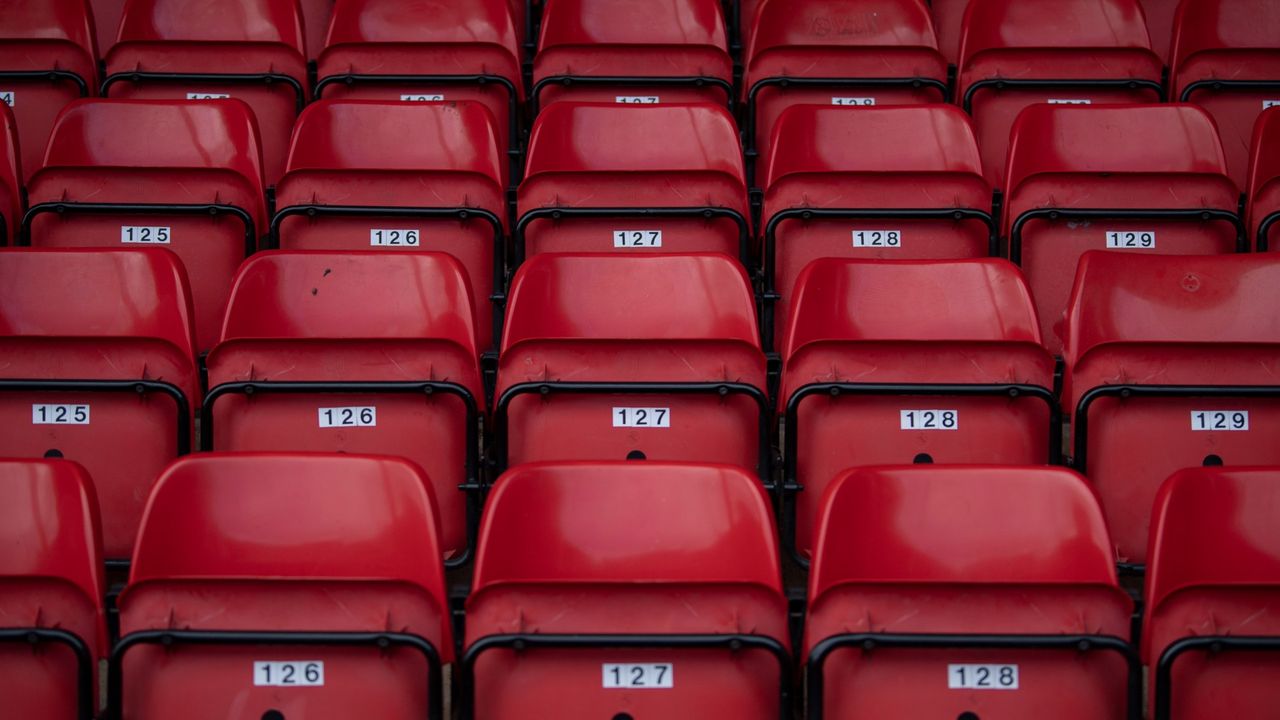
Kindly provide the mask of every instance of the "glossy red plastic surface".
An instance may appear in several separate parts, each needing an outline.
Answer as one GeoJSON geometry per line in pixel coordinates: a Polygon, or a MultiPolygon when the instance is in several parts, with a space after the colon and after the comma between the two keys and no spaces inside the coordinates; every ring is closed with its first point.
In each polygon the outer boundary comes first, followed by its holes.
{"type": "MultiPolygon", "coordinates": [[[[486,636],[510,633],[567,634],[753,634],[788,645],[778,552],[769,501],[753,477],[733,467],[655,462],[528,464],[507,472],[497,481],[489,497],[481,530],[472,591],[467,604],[467,645],[472,645],[486,636]]],[[[476,718],[549,717],[550,712],[609,718],[622,711],[641,716],[688,718],[723,716],[764,719],[778,717],[777,663],[768,653],[748,651],[733,656],[724,650],[579,648],[568,650],[486,651],[476,663],[476,718]],[[673,688],[661,691],[601,689],[601,663],[662,662],[672,665],[673,688]]]]}
{"type": "MultiPolygon", "coordinates": [[[[1227,175],[1225,161],[1212,120],[1199,108],[1183,105],[1077,106],[1036,104],[1023,111],[1013,126],[1004,186],[1006,193],[1002,226],[1006,237],[1020,215],[1041,208],[1220,210],[1235,214],[1240,192],[1227,175]]],[[[1021,242],[1021,264],[1039,308],[1042,331],[1050,351],[1060,354],[1063,340],[1063,315],[1070,293],[1073,270],[1081,254],[1092,249],[1141,254],[1198,254],[1231,253],[1237,248],[1235,227],[1223,221],[1151,220],[1054,220],[1041,218],[1024,224],[1021,242]],[[1152,246],[1144,249],[1108,248],[1108,232],[1152,233],[1152,246]]]]}
{"type": "Polygon", "coordinates": [[[1146,20],[1151,47],[1165,62],[1169,64],[1175,12],[1179,4],[1179,0],[1141,0],[1141,4],[1146,20]]]}
{"type": "MultiPolygon", "coordinates": [[[[1248,186],[1248,226],[1251,239],[1256,239],[1259,228],[1266,218],[1280,211],[1280,109],[1273,109],[1260,114],[1254,129],[1248,186]]],[[[1274,221],[1268,236],[1268,250],[1280,250],[1280,221],[1274,221]]]]}
{"type": "MultiPolygon", "coordinates": [[[[453,657],[448,611],[436,532],[436,508],[425,476],[412,464],[395,458],[356,455],[236,453],[190,456],[171,465],[159,478],[149,500],[126,588],[120,598],[121,634],[157,629],[265,631],[394,632],[417,635],[433,643],[445,663],[453,657]]],[[[233,708],[245,717],[259,717],[269,709],[288,715],[309,715],[317,706],[330,715],[370,712],[375,717],[405,719],[426,715],[426,662],[415,650],[322,646],[134,646],[123,660],[125,717],[174,717],[193,707],[233,708]],[[249,682],[253,661],[297,659],[324,661],[324,686],[292,688],[255,686],[249,682]]]]}
{"type": "MultiPolygon", "coordinates": [[[[174,256],[166,250],[75,249],[71,250],[15,249],[0,253],[0,356],[4,357],[3,375],[6,380],[151,380],[174,385],[193,408],[198,402],[198,382],[185,277],[174,256]]],[[[0,434],[0,457],[42,457],[51,449],[84,465],[93,478],[103,515],[104,545],[108,558],[128,557],[147,490],[159,470],[177,454],[176,430],[178,417],[173,400],[159,394],[77,391],[14,390],[0,395],[0,421],[7,430],[0,434]],[[85,404],[85,424],[33,424],[33,404],[85,404]]]]}
{"type": "Polygon", "coordinates": [[[954,64],[958,63],[960,38],[963,19],[970,0],[930,0],[929,6],[934,28],[937,36],[939,50],[948,62],[954,64]]]}
{"type": "Polygon", "coordinates": [[[92,12],[95,29],[96,45],[100,58],[115,44],[124,7],[128,0],[89,0],[92,12]]]}
{"type": "MultiPolygon", "coordinates": [[[[838,478],[824,496],[817,549],[809,580],[809,610],[805,631],[805,654],[822,639],[847,633],[1096,634],[1127,638],[1132,602],[1117,585],[1110,543],[1099,506],[1085,479],[1066,469],[1045,467],[911,466],[854,469],[838,478]]],[[[1115,653],[1048,652],[1044,650],[877,649],[869,654],[856,647],[837,650],[827,657],[824,705],[828,715],[879,717],[1025,716],[1029,712],[1048,718],[1123,718],[1125,701],[1125,663],[1115,653]],[[1002,663],[1019,665],[1019,692],[967,692],[948,689],[942,679],[949,663],[1002,663]]]]}
{"type": "Polygon", "coordinates": [[[308,60],[315,60],[325,46],[326,37],[329,30],[334,9],[336,5],[336,0],[299,0],[299,4],[302,15],[306,50],[308,60]]]}
{"type": "Polygon", "coordinates": [[[16,121],[6,105],[0,103],[0,132],[0,225],[5,229],[7,241],[1,244],[14,244],[23,210],[21,191],[23,178],[19,154],[16,121]]]}

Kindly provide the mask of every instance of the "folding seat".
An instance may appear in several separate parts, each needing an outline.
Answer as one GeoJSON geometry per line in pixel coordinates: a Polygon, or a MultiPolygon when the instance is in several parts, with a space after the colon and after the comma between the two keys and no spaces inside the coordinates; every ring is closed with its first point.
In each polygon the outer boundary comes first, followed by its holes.
{"type": "Polygon", "coordinates": [[[308,100],[306,54],[298,0],[237,0],[233,4],[202,0],[129,0],[122,18],[117,44],[104,57],[106,75],[101,94],[121,98],[166,99],[204,99],[235,98],[245,101],[252,109],[261,133],[264,173],[268,185],[274,185],[282,172],[292,124],[308,100]]]}
{"type": "Polygon", "coordinates": [[[617,256],[542,254],[530,259],[513,277],[499,364],[494,425],[498,468],[536,461],[648,459],[723,463],[758,472],[767,485],[770,462],[764,356],[760,348],[751,290],[743,270],[726,257],[714,254],[617,256]]]}
{"type": "Polygon", "coordinates": [[[486,507],[471,595],[467,599],[466,651],[461,664],[464,717],[545,719],[571,717],[701,718],[720,717],[772,720],[791,716],[786,699],[790,677],[785,599],[782,592],[778,551],[768,498],[753,477],[733,467],[654,462],[530,464],[507,472],[495,484],[486,507]]]}
{"type": "Polygon", "coordinates": [[[22,178],[28,178],[37,168],[55,118],[63,107],[75,99],[97,94],[97,65],[92,22],[87,0],[58,0],[12,1],[0,3],[0,101],[9,106],[16,119],[22,144],[22,178]]]}
{"type": "Polygon", "coordinates": [[[1238,184],[1244,185],[1248,166],[1249,144],[1255,120],[1263,110],[1280,104],[1280,31],[1280,5],[1270,0],[1191,0],[1181,3],[1175,20],[1171,64],[1170,98],[1202,106],[1213,116],[1221,136],[1231,174],[1238,184]]]}
{"type": "Polygon", "coordinates": [[[804,642],[809,717],[952,718],[1141,719],[1142,667],[1127,640],[1133,603],[1118,585],[1106,524],[1086,480],[1067,469],[1043,467],[999,467],[981,465],[861,468],[843,473],[825,493],[809,590],[804,642]]]}
{"type": "Polygon", "coordinates": [[[741,258],[745,265],[751,266],[749,206],[740,144],[734,120],[724,108],[706,104],[619,107],[597,103],[550,105],[534,122],[528,148],[527,170],[517,195],[517,224],[513,234],[514,266],[526,257],[546,252],[614,252],[628,254],[717,251],[741,258]]]}
{"type": "Polygon", "coordinates": [[[158,248],[130,249],[7,250],[0,254],[0,399],[0,457],[64,457],[81,463],[91,474],[103,514],[104,550],[109,562],[127,560],[149,486],[168,461],[191,450],[191,409],[199,400],[188,291],[180,265],[170,252],[158,248]]]}
{"type": "Polygon", "coordinates": [[[1152,669],[1152,717],[1159,720],[1226,717],[1265,718],[1280,699],[1276,678],[1280,676],[1280,620],[1274,610],[1280,575],[1280,537],[1274,521],[1280,485],[1280,469],[1274,466],[1254,468],[1188,468],[1175,473],[1161,486],[1154,505],[1142,640],[1144,659],[1152,669]]]}
{"type": "Polygon", "coordinates": [[[434,502],[425,476],[411,462],[382,456],[248,453],[195,455],[172,464],[158,479],[147,505],[128,583],[119,597],[120,634],[107,675],[112,717],[142,720],[183,717],[230,717],[252,719],[367,717],[389,720],[442,719],[441,665],[453,659],[449,614],[437,540],[434,502]]]}
{"type": "Polygon", "coordinates": [[[18,236],[18,229],[23,210],[22,193],[22,167],[19,155],[16,121],[6,105],[0,102],[0,246],[15,243],[18,236]]]}
{"type": "Polygon", "coordinates": [[[1041,344],[1034,303],[1016,267],[1001,259],[887,262],[828,258],[814,261],[802,272],[782,344],[784,362],[780,396],[785,419],[786,539],[802,563],[808,560],[823,492],[846,467],[918,463],[1024,465],[1059,463],[1063,433],[1053,390],[1054,360],[1041,344]]]}
{"type": "MultiPolygon", "coordinates": [[[[334,22],[318,63],[317,97],[336,99],[368,99],[410,101],[443,101],[470,100],[485,105],[500,122],[499,147],[504,154],[520,148],[519,117],[524,92],[521,77],[520,31],[509,0],[338,0],[334,6],[334,22]]],[[[511,154],[512,177],[519,174],[519,154],[511,154]]]]}
{"type": "Polygon", "coordinates": [[[1073,465],[1091,479],[1101,498],[1122,564],[1144,564],[1151,502],[1160,483],[1176,470],[1195,466],[1280,464],[1280,447],[1274,441],[1280,421],[1280,390],[1276,378],[1280,370],[1280,322],[1273,309],[1280,300],[1280,261],[1269,255],[1174,256],[1145,257],[1094,251],[1082,257],[1068,313],[1063,407],[1073,411],[1073,465]]]}
{"type": "Polygon", "coordinates": [[[860,257],[884,259],[965,258],[999,254],[996,223],[991,214],[992,188],[984,179],[976,142],[967,117],[957,108],[946,106],[847,109],[802,104],[785,110],[774,127],[772,151],[763,163],[763,253],[766,344],[773,340],[774,317],[786,319],[796,277],[809,262],[819,257],[860,257]]]}
{"type": "Polygon", "coordinates": [[[1089,249],[1144,254],[1214,254],[1248,250],[1247,236],[1238,213],[1240,192],[1228,176],[1221,148],[1211,119],[1197,107],[1164,105],[1088,107],[1036,104],[1019,115],[1011,135],[1005,187],[1003,233],[1008,239],[1009,257],[1023,269],[1038,306],[1042,333],[1050,350],[1060,355],[1064,336],[1062,321],[1077,260],[1089,249]]]}
{"type": "Polygon", "coordinates": [[[948,100],[947,63],[939,52],[928,9],[922,0],[770,0],[760,4],[744,56],[742,99],[747,108],[745,134],[749,156],[769,157],[770,133],[780,113],[791,105],[804,104],[859,106],[940,103],[948,100]]]}
{"type": "Polygon", "coordinates": [[[209,392],[202,407],[202,444],[207,451],[316,451],[385,454],[406,457],[421,467],[431,481],[440,510],[441,548],[459,563],[467,546],[468,488],[475,485],[478,461],[478,408],[483,404],[469,291],[463,269],[451,258],[440,253],[386,254],[371,252],[274,251],[261,253],[246,261],[235,280],[220,341],[208,357],[209,392]]]}
{"type": "Polygon", "coordinates": [[[733,99],[733,61],[729,53],[727,27],[719,0],[669,0],[657,4],[648,0],[545,0],[533,69],[531,99],[536,109],[563,100],[644,104],[705,102],[731,106],[733,99]]]}
{"type": "Polygon", "coordinates": [[[963,22],[956,96],[964,109],[972,115],[987,177],[994,184],[1001,182],[1010,130],[1021,109],[1039,103],[1071,105],[1158,102],[1162,96],[1162,62],[1151,49],[1139,0],[971,0],[963,22]]]}
{"type": "Polygon", "coordinates": [[[501,312],[493,312],[492,297],[503,290],[507,175],[498,147],[501,132],[484,106],[469,101],[441,104],[358,101],[321,101],[306,108],[295,127],[286,172],[276,189],[276,213],[272,225],[272,243],[283,249],[410,251],[434,250],[452,254],[464,266],[473,294],[471,303],[481,320],[476,328],[480,350],[488,350],[498,334],[490,329],[501,312]]]}
{"type": "Polygon", "coordinates": [[[1272,249],[1271,236],[1277,237],[1276,248],[1280,250],[1280,232],[1275,231],[1280,222],[1280,110],[1273,110],[1260,114],[1253,137],[1248,186],[1248,227],[1251,236],[1255,238],[1255,246],[1258,251],[1266,251],[1272,249]]]}
{"type": "Polygon", "coordinates": [[[182,261],[191,282],[198,349],[206,352],[216,339],[232,277],[241,260],[254,250],[267,225],[258,136],[249,107],[237,101],[122,101],[101,99],[74,102],[58,117],[42,167],[28,182],[30,208],[24,221],[27,243],[42,247],[162,246],[173,251],[182,261]]]}

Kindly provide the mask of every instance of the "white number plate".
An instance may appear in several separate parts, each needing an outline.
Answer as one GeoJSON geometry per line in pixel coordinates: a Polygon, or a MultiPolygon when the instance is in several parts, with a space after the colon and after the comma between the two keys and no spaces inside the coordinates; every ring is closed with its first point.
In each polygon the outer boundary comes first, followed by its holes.
{"type": "Polygon", "coordinates": [[[872,106],[876,105],[876,99],[873,97],[832,97],[831,104],[838,106],[872,106]]]}
{"type": "Polygon", "coordinates": [[[418,229],[370,229],[370,246],[388,247],[392,246],[415,247],[419,246],[420,238],[418,229]]]}
{"type": "MultiPolygon", "coordinates": [[[[1280,106],[1280,100],[1264,100],[1262,103],[1263,110],[1265,110],[1274,107],[1280,106]]],[[[9,104],[12,105],[12,93],[9,93],[9,104]]],[[[0,93],[0,98],[4,98],[4,94],[0,93]]]]}
{"type": "Polygon", "coordinates": [[[852,247],[878,247],[901,248],[901,232],[897,230],[854,230],[852,234],[852,247]]]}
{"type": "Polygon", "coordinates": [[[660,100],[659,96],[615,96],[615,103],[620,104],[658,104],[660,100]]]}
{"type": "Polygon", "coordinates": [[[14,91],[0,91],[0,100],[11,107],[15,106],[16,97],[14,91]]]}
{"type": "Polygon", "coordinates": [[[90,406],[86,404],[32,404],[32,424],[37,425],[51,424],[84,425],[90,424],[90,406]]]}
{"type": "Polygon", "coordinates": [[[376,407],[355,407],[318,408],[318,422],[320,428],[371,427],[376,426],[376,407]]]}
{"type": "Polygon", "coordinates": [[[672,663],[625,664],[605,663],[602,667],[602,687],[608,689],[666,689],[673,688],[674,676],[674,668],[672,663]]]}
{"type": "Polygon", "coordinates": [[[443,94],[400,94],[400,100],[403,101],[421,102],[442,101],[445,99],[443,94]]]}
{"type": "Polygon", "coordinates": [[[225,99],[232,97],[231,95],[226,93],[190,92],[187,92],[186,97],[189,100],[225,99]]]}
{"type": "Polygon", "coordinates": [[[1245,410],[1226,410],[1224,411],[1191,411],[1191,430],[1196,431],[1249,431],[1249,412],[1245,410]]]}
{"type": "Polygon", "coordinates": [[[1156,238],[1155,231],[1107,231],[1105,235],[1107,248],[1118,249],[1154,249],[1156,245],[1156,238]]]}
{"type": "Polygon", "coordinates": [[[171,228],[166,226],[121,226],[121,242],[128,244],[170,244],[171,228]]]}
{"type": "Polygon", "coordinates": [[[613,407],[612,427],[657,428],[670,428],[670,408],[640,407],[613,407]]]}
{"type": "Polygon", "coordinates": [[[945,409],[913,409],[911,410],[900,410],[900,430],[958,430],[958,411],[945,409]]]}
{"type": "Polygon", "coordinates": [[[661,230],[618,230],[613,232],[613,248],[645,247],[652,248],[663,246],[663,234],[661,230]]]}
{"type": "Polygon", "coordinates": [[[253,681],[255,686],[293,687],[298,686],[324,686],[324,661],[255,661],[253,665],[253,681]]]}
{"type": "Polygon", "coordinates": [[[1092,103],[1091,99],[1048,99],[1047,104],[1066,105],[1089,105],[1092,103]]]}
{"type": "Polygon", "coordinates": [[[1019,686],[1018,665],[954,664],[948,664],[948,689],[986,690],[1017,690],[1019,686]]]}

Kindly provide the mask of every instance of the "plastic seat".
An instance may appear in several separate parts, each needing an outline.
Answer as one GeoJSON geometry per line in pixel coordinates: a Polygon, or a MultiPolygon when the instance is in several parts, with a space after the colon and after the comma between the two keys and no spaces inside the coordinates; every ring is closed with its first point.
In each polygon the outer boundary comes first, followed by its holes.
{"type": "Polygon", "coordinates": [[[19,154],[16,121],[6,105],[0,104],[0,246],[17,243],[18,231],[23,212],[22,191],[22,167],[19,154]]]}
{"type": "Polygon", "coordinates": [[[122,19],[117,43],[106,55],[102,94],[120,98],[151,99],[213,99],[229,97],[244,100],[252,109],[261,133],[264,174],[267,184],[273,186],[282,173],[292,125],[308,99],[306,53],[298,0],[238,0],[234,3],[212,3],[205,0],[129,0],[122,19]]]}
{"type": "Polygon", "coordinates": [[[93,25],[87,0],[52,0],[22,1],[13,0],[0,4],[0,101],[8,105],[16,119],[22,146],[22,177],[27,178],[37,169],[56,117],[64,106],[76,99],[97,94],[97,56],[93,35],[93,25]]]}
{"type": "Polygon", "coordinates": [[[733,62],[729,53],[727,28],[719,0],[669,0],[657,4],[648,0],[545,0],[534,66],[531,100],[537,108],[563,100],[635,104],[704,102],[727,105],[733,102],[733,62]]]}
{"type": "Polygon", "coordinates": [[[1066,469],[1042,467],[941,466],[864,468],[849,471],[837,479],[824,496],[816,553],[810,577],[804,648],[811,717],[986,718],[1040,717],[1049,720],[1090,718],[1118,720],[1141,717],[1142,668],[1127,640],[1133,603],[1118,585],[1106,525],[1086,480],[1066,469]]]}
{"type": "Polygon", "coordinates": [[[742,100],[747,107],[745,135],[749,148],[763,158],[769,157],[773,126],[784,109],[799,104],[859,106],[938,103],[948,101],[947,63],[939,52],[928,9],[922,0],[771,0],[760,3],[743,60],[742,100]]]}
{"type": "Polygon", "coordinates": [[[1280,110],[1271,110],[1259,116],[1253,137],[1248,186],[1248,229],[1258,251],[1280,249],[1280,233],[1277,229],[1280,224],[1280,110]]]}
{"type": "Polygon", "coordinates": [[[979,257],[998,254],[996,223],[991,214],[992,188],[984,179],[975,138],[966,116],[956,108],[947,106],[849,109],[804,104],[786,109],[775,124],[773,150],[762,165],[764,297],[776,299],[763,316],[766,344],[772,340],[774,325],[786,320],[797,276],[810,261],[822,257],[857,257],[899,260],[979,257]]]}
{"type": "Polygon", "coordinates": [[[408,458],[422,468],[431,481],[440,511],[440,545],[456,561],[467,548],[468,493],[460,488],[476,484],[478,416],[484,398],[479,374],[470,296],[462,268],[450,257],[437,253],[394,254],[281,251],[256,254],[239,270],[219,343],[208,356],[209,392],[203,406],[202,433],[206,451],[315,451],[386,454],[408,458]]]}
{"type": "Polygon", "coordinates": [[[495,425],[499,469],[535,461],[647,459],[723,463],[758,472],[764,480],[769,472],[768,414],[765,392],[765,359],[760,348],[751,290],[743,269],[722,255],[633,256],[541,254],[530,259],[513,278],[499,363],[495,425]]]}
{"type": "Polygon", "coordinates": [[[739,469],[717,465],[616,462],[526,465],[507,472],[495,484],[486,507],[472,589],[467,601],[466,653],[461,666],[466,718],[632,717],[693,718],[724,717],[771,720],[787,714],[786,694],[790,676],[786,608],[768,498],[755,480],[739,469]]]}
{"type": "Polygon", "coordinates": [[[956,98],[973,117],[986,175],[993,184],[1001,183],[1010,131],[1019,112],[1031,104],[1101,104],[1159,102],[1162,98],[1162,62],[1152,50],[1139,0],[971,0],[963,22],[956,98]]]}
{"type": "Polygon", "coordinates": [[[449,253],[459,260],[470,279],[479,349],[488,350],[497,337],[492,296],[502,291],[506,208],[504,163],[498,149],[499,132],[490,113],[479,103],[418,104],[362,101],[322,101],[309,106],[298,119],[285,175],[277,187],[272,235],[275,246],[286,249],[409,251],[431,250],[449,253]]]}
{"type": "Polygon", "coordinates": [[[1009,258],[1022,267],[1038,306],[1042,333],[1050,350],[1060,355],[1065,334],[1062,321],[1079,255],[1091,249],[1141,254],[1210,254],[1248,251],[1248,242],[1239,213],[1239,188],[1230,180],[1211,118],[1196,107],[1163,105],[1091,107],[1040,104],[1027,107],[1013,126],[1006,174],[1003,231],[1009,241],[1009,258]]]}
{"type": "Polygon", "coordinates": [[[1280,321],[1272,310],[1280,300],[1280,261],[1269,255],[1174,256],[1137,257],[1131,254],[1091,251],[1082,258],[1068,312],[1063,407],[1073,411],[1074,466],[1088,476],[1101,497],[1120,560],[1127,565],[1146,563],[1149,510],[1162,480],[1181,468],[1219,465],[1280,464],[1280,447],[1271,440],[1280,421],[1280,392],[1276,378],[1280,370],[1280,321]]]}
{"type": "Polygon", "coordinates": [[[77,720],[93,717],[97,710],[97,665],[105,657],[108,644],[102,600],[106,590],[98,513],[91,481],[81,467],[68,461],[0,460],[0,573],[0,693],[5,697],[5,712],[8,717],[77,720]]]}
{"type": "Polygon", "coordinates": [[[0,256],[0,388],[0,457],[24,458],[63,457],[81,463],[92,476],[103,518],[103,547],[108,560],[128,559],[147,492],[158,472],[172,459],[191,450],[191,410],[198,402],[198,380],[190,319],[190,302],[183,272],[172,254],[159,248],[136,249],[6,250],[0,256]]]}
{"type": "MultiPolygon", "coordinates": [[[[519,147],[519,114],[524,95],[521,73],[520,29],[508,0],[338,0],[334,6],[334,22],[318,63],[317,97],[336,99],[368,99],[406,101],[473,101],[486,106],[500,123],[499,146],[503,155],[519,147]]],[[[519,154],[511,154],[512,177],[519,175],[519,154]]]]}
{"type": "Polygon", "coordinates": [[[1175,20],[1171,65],[1170,98],[1199,105],[1212,115],[1221,135],[1231,176],[1241,186],[1245,185],[1252,132],[1257,116],[1265,109],[1280,104],[1280,31],[1280,6],[1270,0],[1189,0],[1181,3],[1175,20]]]}
{"type": "Polygon", "coordinates": [[[252,115],[244,104],[237,101],[141,101],[87,100],[71,104],[58,119],[43,164],[27,186],[31,208],[27,217],[30,245],[41,247],[164,246],[180,257],[191,283],[198,348],[203,353],[215,342],[232,277],[240,262],[257,247],[257,239],[267,228],[258,137],[252,115]]]}
{"type": "Polygon", "coordinates": [[[603,252],[631,256],[635,254],[715,251],[737,257],[750,266],[749,206],[740,145],[734,121],[725,109],[710,104],[639,106],[563,103],[550,105],[535,121],[529,144],[527,172],[518,192],[513,264],[518,265],[525,257],[548,252],[603,252]]]}
{"type": "Polygon", "coordinates": [[[1280,585],[1280,536],[1273,521],[1280,487],[1280,469],[1274,468],[1190,468],[1175,473],[1160,488],[1153,513],[1143,632],[1143,655],[1151,671],[1153,718],[1257,717],[1280,700],[1275,680],[1280,669],[1280,623],[1273,600],[1280,585]]]}
{"type": "Polygon", "coordinates": [[[789,541],[803,563],[812,552],[816,524],[825,488],[847,467],[918,463],[1028,465],[1060,462],[1062,434],[1054,388],[1054,360],[1041,344],[1033,302],[1017,268],[1000,259],[883,262],[826,258],[814,261],[802,273],[782,344],[784,362],[779,407],[785,413],[786,443],[784,474],[788,485],[802,485],[805,491],[788,495],[789,541]]]}
{"type": "Polygon", "coordinates": [[[453,660],[450,621],[437,539],[434,501],[424,474],[409,461],[371,455],[243,454],[202,454],[173,463],[158,479],[147,505],[128,583],[119,597],[121,639],[114,650],[107,681],[113,716],[136,719],[189,717],[196,708],[239,718],[350,717],[361,715],[389,720],[442,718],[441,664],[453,660]]]}

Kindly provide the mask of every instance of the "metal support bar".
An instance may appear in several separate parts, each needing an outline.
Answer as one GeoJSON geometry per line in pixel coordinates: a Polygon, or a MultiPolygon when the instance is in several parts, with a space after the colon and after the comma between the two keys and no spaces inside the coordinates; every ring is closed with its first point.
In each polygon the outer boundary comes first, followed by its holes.
{"type": "Polygon", "coordinates": [[[1268,215],[1262,219],[1258,227],[1256,242],[1256,248],[1258,252],[1265,252],[1269,250],[1269,235],[1272,228],[1280,222],[1280,211],[1276,211],[1268,215]]]}
{"type": "Polygon", "coordinates": [[[270,85],[278,82],[286,85],[293,90],[295,101],[295,114],[300,114],[305,106],[306,96],[301,82],[289,75],[278,73],[184,73],[127,71],[110,75],[102,82],[100,95],[107,98],[111,86],[118,82],[125,81],[135,83],[146,81],[211,83],[218,84],[226,83],[231,84],[260,82],[270,85]]]}
{"type": "Polygon", "coordinates": [[[1273,652],[1280,651],[1280,637],[1214,636],[1182,637],[1168,646],[1161,655],[1155,670],[1155,678],[1153,720],[1169,720],[1172,716],[1172,669],[1175,661],[1183,654],[1197,651],[1215,654],[1226,651],[1249,652],[1273,652]]]}
{"type": "Polygon", "coordinates": [[[726,94],[728,108],[731,114],[734,108],[734,95],[731,83],[721,78],[705,76],[607,76],[556,75],[542,78],[533,84],[530,96],[530,114],[535,118],[539,111],[541,91],[547,86],[556,85],[567,88],[577,85],[585,86],[664,87],[718,88],[726,94]]]}
{"type": "Polygon", "coordinates": [[[1157,102],[1164,102],[1164,88],[1159,82],[1147,79],[1130,78],[1126,79],[1109,78],[1089,79],[1030,79],[1008,78],[986,78],[975,82],[968,86],[963,95],[962,106],[965,112],[971,115],[974,94],[983,89],[1003,90],[1008,89],[1022,90],[1026,89],[1041,90],[1071,89],[1130,90],[1149,90],[1157,94],[1157,102]]]}
{"type": "Polygon", "coordinates": [[[76,660],[76,688],[77,706],[76,717],[80,720],[92,720],[96,712],[93,685],[96,678],[97,664],[85,642],[75,634],[56,628],[8,628],[0,629],[0,643],[13,645],[20,644],[28,644],[34,646],[46,643],[62,645],[68,648],[74,653],[76,660]]]}

